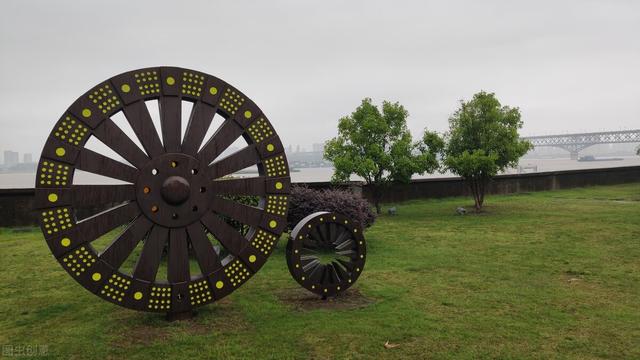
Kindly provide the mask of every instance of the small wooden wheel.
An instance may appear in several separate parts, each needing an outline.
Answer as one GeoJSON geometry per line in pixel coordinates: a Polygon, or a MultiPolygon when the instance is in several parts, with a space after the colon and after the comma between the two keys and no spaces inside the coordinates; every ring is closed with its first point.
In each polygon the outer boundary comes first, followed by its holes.
{"type": "Polygon", "coordinates": [[[298,223],[292,232],[286,250],[287,263],[291,274],[296,281],[306,289],[323,297],[335,296],[344,291],[355,283],[364,268],[366,256],[366,245],[361,226],[353,221],[340,214],[325,212],[317,212],[306,217],[298,223]]]}
{"type": "Polygon", "coordinates": [[[36,203],[44,236],[54,256],[73,278],[88,290],[108,301],[137,310],[179,313],[222,298],[237,289],[264,264],[285,227],[290,183],[289,171],[282,144],[266,116],[246,95],[218,78],[192,70],[170,67],[156,67],[126,72],[100,83],[75,101],[55,125],[42,152],[36,179],[36,203]],[[74,185],[74,170],[80,170],[123,181],[123,185],[74,185]],[[128,164],[84,148],[91,136],[96,138],[124,159],[128,164]],[[95,249],[91,242],[112,231],[120,232],[102,252],[95,249]],[[259,169],[256,177],[230,178],[231,174],[254,165],[259,169]],[[130,138],[114,120],[114,115],[123,115],[135,135],[130,138]],[[188,102],[192,107],[188,123],[182,137],[182,106],[188,102]],[[157,100],[160,125],[157,132],[148,108],[157,100]],[[216,114],[224,118],[215,132],[208,140],[205,136],[216,114]],[[242,137],[247,145],[227,156],[222,153],[242,137]],[[81,220],[79,214],[101,206],[108,209],[81,220]],[[122,264],[132,256],[137,258],[131,271],[122,271],[122,264]],[[237,200],[243,197],[258,198],[254,207],[237,200]],[[229,225],[231,221],[241,224],[243,232],[229,225]],[[137,138],[142,147],[137,146],[131,138],[137,138]],[[134,251],[142,240],[139,253],[134,251]]]}

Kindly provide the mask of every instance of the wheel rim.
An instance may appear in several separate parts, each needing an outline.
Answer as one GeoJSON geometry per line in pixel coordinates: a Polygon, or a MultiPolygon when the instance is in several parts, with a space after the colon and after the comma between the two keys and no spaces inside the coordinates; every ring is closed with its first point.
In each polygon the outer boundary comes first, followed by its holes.
{"type": "Polygon", "coordinates": [[[192,70],[169,67],[160,67],[132,71],[118,75],[96,86],[73,103],[54,127],[43,150],[38,167],[35,206],[38,210],[42,231],[53,254],[74,279],[96,295],[119,305],[143,311],[180,312],[215,301],[229,294],[240,286],[264,264],[285,228],[290,184],[289,171],[282,144],[266,116],[247,96],[218,78],[192,70]],[[73,183],[75,169],[123,181],[125,185],[77,185],[73,183]],[[130,163],[125,164],[85,148],[86,141],[93,136],[130,163]],[[99,252],[91,245],[94,240],[121,226],[125,227],[104,250],[99,252]],[[118,113],[123,114],[143,149],[137,146],[111,119],[118,113]],[[145,102],[157,99],[159,106],[161,141],[145,102]],[[121,272],[121,267],[141,241],[142,250],[131,273],[121,272]],[[110,204],[107,210],[82,220],[76,218],[78,209],[110,204]],[[193,104],[188,124],[182,138],[181,111],[185,101],[193,104]],[[245,178],[227,178],[231,174],[254,165],[259,169],[257,176],[245,178]],[[247,142],[245,147],[227,156],[220,155],[241,137],[247,142]],[[224,119],[209,140],[205,135],[217,113],[224,119]],[[241,204],[234,198],[256,196],[259,200],[255,206],[241,204]],[[164,257],[167,263],[166,281],[158,277],[160,263],[164,257]],[[247,231],[240,232],[229,224],[229,219],[242,224],[247,231]],[[190,270],[189,254],[193,255],[198,271],[190,270]],[[220,250],[210,240],[211,235],[220,243],[220,250]]]}
{"type": "Polygon", "coordinates": [[[291,274],[298,283],[310,291],[322,296],[334,296],[344,291],[353,285],[363,270],[366,258],[366,246],[361,227],[343,215],[326,212],[317,212],[306,217],[298,223],[291,233],[286,252],[288,266],[291,274]]]}

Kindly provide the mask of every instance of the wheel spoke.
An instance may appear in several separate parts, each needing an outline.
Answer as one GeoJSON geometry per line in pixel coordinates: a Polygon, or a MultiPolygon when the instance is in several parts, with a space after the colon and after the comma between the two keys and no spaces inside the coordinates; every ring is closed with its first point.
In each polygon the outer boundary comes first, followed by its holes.
{"type": "Polygon", "coordinates": [[[97,174],[131,183],[135,183],[138,175],[138,170],[134,168],[85,148],[80,151],[76,164],[76,168],[85,171],[97,174]]]}
{"type": "Polygon", "coordinates": [[[105,204],[115,204],[136,199],[135,188],[133,185],[75,185],[70,189],[71,195],[71,205],[78,208],[87,208],[105,204]]]}
{"type": "Polygon", "coordinates": [[[232,195],[255,196],[264,196],[266,192],[266,177],[254,177],[252,178],[244,178],[226,179],[216,180],[214,183],[214,187],[216,194],[223,195],[232,195]]]}
{"type": "Polygon", "coordinates": [[[133,277],[145,281],[153,282],[155,280],[164,248],[169,236],[169,230],[159,226],[153,226],[144,243],[141,255],[136,264],[133,273],[133,277]]]}
{"type": "Polygon", "coordinates": [[[338,226],[336,223],[332,222],[328,224],[329,236],[329,240],[331,243],[335,243],[337,239],[337,235],[339,232],[338,226]]]}
{"type": "Polygon", "coordinates": [[[351,235],[349,232],[343,230],[339,235],[335,241],[332,243],[337,246],[335,247],[341,249],[345,247],[347,245],[344,245],[347,240],[349,240],[349,239],[351,235]]]}
{"type": "Polygon", "coordinates": [[[182,145],[182,152],[193,156],[197,153],[216,112],[216,108],[210,105],[198,101],[193,107],[182,145]]]}
{"type": "Polygon", "coordinates": [[[110,118],[101,123],[101,125],[93,131],[93,135],[126,160],[137,168],[141,168],[150,159],[110,118]]]}
{"type": "Polygon", "coordinates": [[[210,176],[211,179],[217,179],[229,175],[258,163],[259,159],[258,153],[254,145],[250,145],[216,162],[209,166],[210,176]]]}
{"type": "Polygon", "coordinates": [[[236,256],[240,254],[244,248],[248,245],[248,241],[235,229],[224,221],[219,217],[210,212],[208,212],[203,216],[201,220],[203,224],[224,247],[232,254],[236,256]]]}
{"type": "Polygon", "coordinates": [[[224,121],[214,134],[203,147],[198,154],[197,157],[208,164],[213,161],[237,139],[241,136],[244,130],[234,121],[230,119],[224,121]]]}
{"type": "Polygon", "coordinates": [[[168,265],[168,272],[167,277],[169,282],[184,282],[190,280],[189,257],[188,252],[187,231],[183,228],[177,228],[175,229],[171,229],[169,234],[168,265]]]}
{"type": "Polygon", "coordinates": [[[201,270],[202,274],[206,276],[216,271],[222,267],[222,265],[218,256],[211,243],[205,233],[203,226],[199,223],[193,223],[187,227],[187,230],[192,247],[201,270]]]}
{"type": "Polygon", "coordinates": [[[345,270],[344,267],[335,261],[334,260],[331,264],[339,279],[343,280],[348,279],[349,275],[348,274],[345,270]]]}
{"type": "Polygon", "coordinates": [[[321,238],[322,242],[326,245],[331,243],[331,241],[328,226],[327,224],[323,224],[317,227],[319,231],[321,238]]]}
{"type": "Polygon", "coordinates": [[[123,107],[124,115],[147,153],[152,158],[160,155],[164,153],[164,149],[154,125],[151,117],[144,101],[139,101],[123,107]]]}
{"type": "Polygon", "coordinates": [[[176,152],[180,152],[181,144],[181,106],[182,100],[178,97],[166,96],[160,98],[159,103],[160,111],[160,119],[162,131],[162,136],[164,143],[165,151],[171,153],[176,152]]]}
{"type": "Polygon", "coordinates": [[[250,206],[238,203],[234,201],[217,197],[212,199],[210,207],[213,211],[221,215],[225,215],[243,224],[255,227],[259,226],[261,222],[263,214],[263,210],[250,206]]]}
{"type": "Polygon", "coordinates": [[[138,206],[135,202],[130,202],[130,203],[112,208],[97,214],[78,222],[75,231],[77,234],[81,234],[83,242],[90,242],[107,233],[117,227],[121,225],[129,223],[133,218],[137,217],[140,213],[138,206]]]}
{"type": "Polygon", "coordinates": [[[144,216],[139,216],[116,238],[107,247],[99,256],[99,257],[113,267],[115,269],[119,269],[123,263],[135,248],[139,242],[145,237],[152,225],[152,223],[144,216]]]}

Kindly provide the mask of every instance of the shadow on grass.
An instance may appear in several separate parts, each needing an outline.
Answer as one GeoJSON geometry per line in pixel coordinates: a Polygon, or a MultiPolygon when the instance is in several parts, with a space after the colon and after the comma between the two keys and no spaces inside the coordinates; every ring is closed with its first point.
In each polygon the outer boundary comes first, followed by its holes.
{"type": "Polygon", "coordinates": [[[348,310],[364,308],[376,302],[375,299],[368,297],[363,294],[356,288],[351,288],[345,291],[335,298],[331,297],[324,300],[317,295],[313,294],[302,288],[301,287],[283,289],[275,294],[280,302],[297,311],[307,311],[323,309],[326,310],[348,310]]]}

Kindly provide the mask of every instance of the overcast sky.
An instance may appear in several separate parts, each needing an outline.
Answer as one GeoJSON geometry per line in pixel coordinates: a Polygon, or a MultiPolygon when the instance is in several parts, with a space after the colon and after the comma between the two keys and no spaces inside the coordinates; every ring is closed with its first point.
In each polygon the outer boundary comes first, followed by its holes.
{"type": "Polygon", "coordinates": [[[81,94],[99,82],[121,72],[147,66],[172,65],[195,69],[220,77],[249,95],[269,117],[285,144],[301,144],[304,148],[336,135],[337,119],[352,112],[365,96],[380,102],[385,99],[402,103],[410,113],[408,124],[415,138],[426,128],[446,131],[448,117],[456,108],[460,99],[467,99],[480,90],[495,92],[503,104],[520,107],[524,122],[523,135],[531,135],[640,128],[640,1],[252,1],[49,1],[1,0],[0,5],[0,126],[0,148],[34,153],[36,159],[47,135],[60,115],[81,94]]]}

